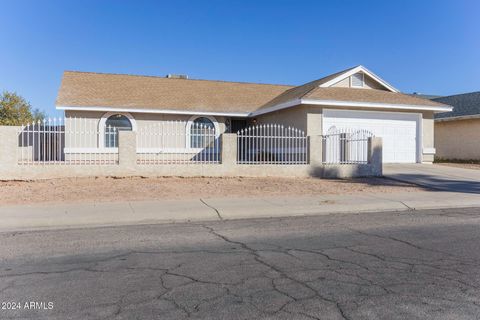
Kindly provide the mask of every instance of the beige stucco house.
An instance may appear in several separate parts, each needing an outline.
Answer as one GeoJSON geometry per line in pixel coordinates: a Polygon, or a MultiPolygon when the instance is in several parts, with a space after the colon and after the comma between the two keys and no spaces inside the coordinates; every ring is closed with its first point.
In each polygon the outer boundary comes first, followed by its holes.
{"type": "Polygon", "coordinates": [[[449,96],[434,99],[434,101],[448,104],[453,106],[454,110],[450,112],[436,114],[435,121],[435,143],[437,152],[436,156],[440,159],[449,160],[480,160],[480,92],[469,93],[449,96]]]}
{"type": "MultiPolygon", "coordinates": [[[[434,113],[452,111],[448,105],[403,94],[381,78],[362,66],[357,66],[299,86],[187,79],[180,77],[158,77],[66,71],[64,74],[56,103],[57,109],[63,110],[68,120],[64,126],[75,126],[79,118],[84,125],[104,130],[106,123],[129,130],[140,130],[155,123],[179,120],[183,123],[181,130],[190,131],[193,123],[202,123],[215,129],[217,135],[226,132],[236,132],[253,123],[272,123],[295,127],[310,136],[327,134],[333,129],[366,129],[383,139],[383,158],[386,163],[401,163],[432,162],[435,153],[434,142],[434,113]]],[[[91,140],[92,147],[108,146],[108,139],[91,140]]],[[[191,141],[185,140],[186,148],[191,141]]]]}

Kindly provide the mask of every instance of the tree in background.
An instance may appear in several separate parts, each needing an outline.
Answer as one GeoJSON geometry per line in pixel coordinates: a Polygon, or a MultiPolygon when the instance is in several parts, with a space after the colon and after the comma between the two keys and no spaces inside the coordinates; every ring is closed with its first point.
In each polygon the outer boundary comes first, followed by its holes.
{"type": "Polygon", "coordinates": [[[0,125],[26,125],[27,123],[31,123],[35,121],[42,120],[45,118],[45,114],[38,109],[33,109],[29,102],[27,102],[24,98],[20,96],[15,93],[4,91],[0,97],[0,125]]]}

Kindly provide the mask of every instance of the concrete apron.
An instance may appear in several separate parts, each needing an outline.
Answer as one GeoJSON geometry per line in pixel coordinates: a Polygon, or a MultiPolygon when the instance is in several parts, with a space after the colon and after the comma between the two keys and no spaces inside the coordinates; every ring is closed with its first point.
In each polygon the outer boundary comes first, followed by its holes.
{"type": "Polygon", "coordinates": [[[10,206],[0,206],[1,232],[25,230],[56,229],[147,224],[206,221],[234,219],[262,218],[316,215],[326,215],[336,213],[353,213],[387,211],[411,211],[419,209],[433,209],[459,207],[480,207],[480,195],[448,192],[408,192],[404,193],[390,193],[339,195],[327,195],[312,197],[285,197],[243,198],[213,198],[182,200],[143,201],[133,202],[61,204],[49,204],[10,206]]]}

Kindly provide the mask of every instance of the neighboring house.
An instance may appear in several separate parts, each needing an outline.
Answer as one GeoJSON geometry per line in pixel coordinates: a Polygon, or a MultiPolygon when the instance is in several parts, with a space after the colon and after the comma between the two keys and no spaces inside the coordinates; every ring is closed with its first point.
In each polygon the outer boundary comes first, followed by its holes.
{"type": "Polygon", "coordinates": [[[454,107],[453,111],[444,113],[439,113],[435,115],[435,144],[437,151],[437,158],[443,159],[480,160],[480,92],[469,93],[449,96],[433,99],[434,101],[450,105],[454,107]]]}
{"type": "MultiPolygon", "coordinates": [[[[75,125],[76,117],[101,131],[107,124],[126,130],[139,130],[157,123],[179,120],[187,134],[191,129],[193,123],[200,123],[215,130],[217,136],[225,132],[236,132],[253,123],[272,123],[295,127],[310,136],[327,134],[334,129],[364,129],[383,139],[383,160],[387,163],[401,163],[432,162],[434,154],[434,113],[452,111],[451,107],[441,103],[410,96],[402,93],[363,66],[357,66],[299,86],[263,84],[172,78],[65,71],[56,103],[57,109],[63,110],[70,119],[66,124],[66,130],[75,125]]],[[[114,146],[106,133],[99,136],[108,138],[90,142],[105,147],[114,146]]],[[[185,139],[185,147],[192,147],[196,140],[185,139]]],[[[66,146],[74,149],[74,145],[66,146]]]]}

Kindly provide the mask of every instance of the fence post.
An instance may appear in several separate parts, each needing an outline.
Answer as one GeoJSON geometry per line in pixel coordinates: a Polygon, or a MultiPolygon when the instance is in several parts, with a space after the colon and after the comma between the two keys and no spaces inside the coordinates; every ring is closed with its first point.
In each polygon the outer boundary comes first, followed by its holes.
{"type": "Polygon", "coordinates": [[[17,126],[0,126],[0,177],[4,177],[6,178],[9,173],[13,177],[13,170],[18,163],[19,136],[19,134],[21,127],[17,126]]]}
{"type": "Polygon", "coordinates": [[[310,171],[312,176],[322,176],[323,152],[323,140],[321,135],[313,135],[308,137],[309,153],[309,159],[310,171]]]}
{"type": "Polygon", "coordinates": [[[368,137],[368,164],[372,166],[372,175],[377,176],[381,176],[383,173],[383,159],[382,155],[383,151],[382,138],[380,137],[368,137]]]}
{"type": "Polygon", "coordinates": [[[134,169],[137,163],[136,146],[136,132],[130,131],[120,130],[118,133],[119,138],[118,143],[118,149],[119,165],[125,168],[130,169],[134,169]]]}
{"type": "Polygon", "coordinates": [[[315,136],[310,136],[308,137],[309,141],[309,162],[311,166],[321,166],[323,161],[322,162],[323,156],[323,143],[322,136],[320,135],[313,135],[315,136]]]}
{"type": "Polygon", "coordinates": [[[221,137],[221,164],[227,167],[235,166],[237,161],[237,134],[233,133],[223,133],[221,137]]]}

